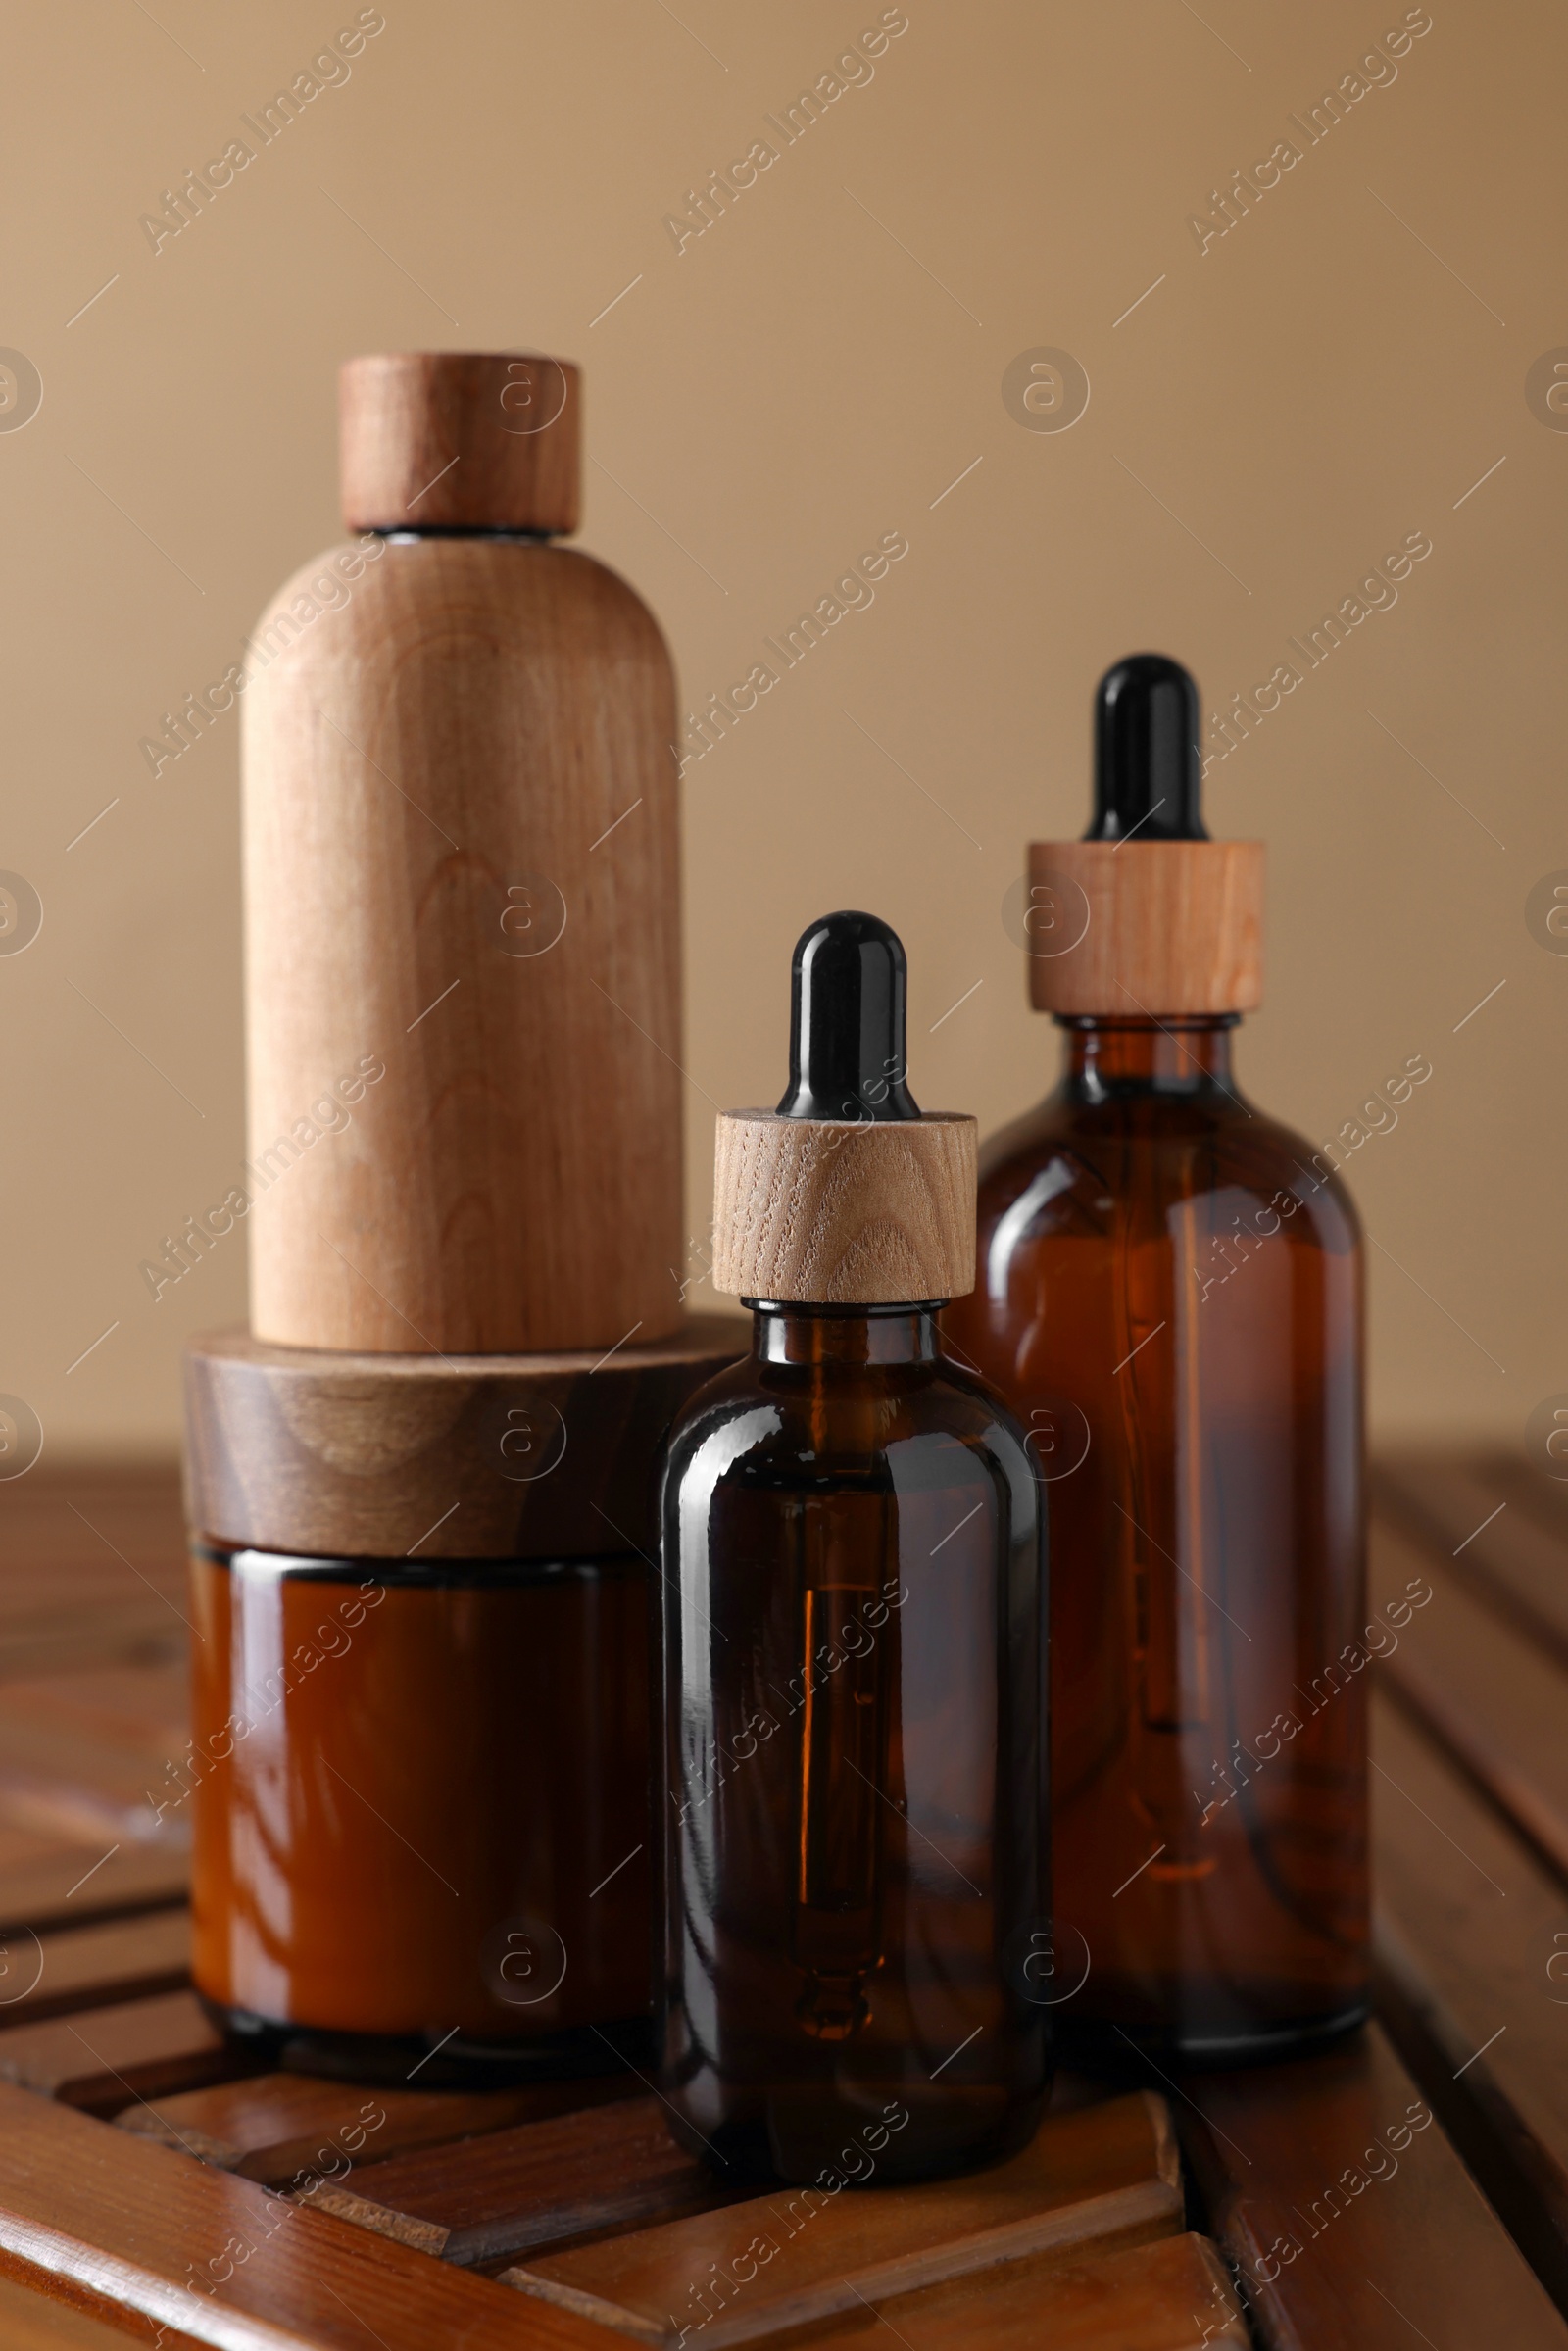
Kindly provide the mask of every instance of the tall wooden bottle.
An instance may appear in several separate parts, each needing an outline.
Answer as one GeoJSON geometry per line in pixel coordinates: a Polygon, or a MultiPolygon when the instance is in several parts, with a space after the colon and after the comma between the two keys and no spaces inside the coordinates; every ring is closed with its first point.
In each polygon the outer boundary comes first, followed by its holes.
{"type": "Polygon", "coordinates": [[[737,1351],[726,1324],[682,1316],[678,854],[671,672],[659,628],[631,589],[592,558],[552,543],[577,523],[581,393],[576,369],[551,360],[438,354],[353,360],[341,379],[343,514],[357,538],[298,572],[262,617],[243,693],[249,1165],[253,1330],[194,1343],[186,1364],[196,1635],[193,1780],[197,1987],[225,2024],[300,2060],[443,2077],[582,2065],[640,2042],[650,2006],[647,1586],[655,1449],[683,1396],[737,1351]]]}

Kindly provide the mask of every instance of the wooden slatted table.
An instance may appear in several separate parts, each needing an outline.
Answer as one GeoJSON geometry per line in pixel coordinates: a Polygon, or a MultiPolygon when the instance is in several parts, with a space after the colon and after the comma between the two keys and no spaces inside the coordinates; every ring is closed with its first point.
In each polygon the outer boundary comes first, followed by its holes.
{"type": "Polygon", "coordinates": [[[1418,1594],[1396,1645],[1373,1670],[1379,2020],[1354,2043],[1316,2063],[1117,2089],[1066,2077],[1035,2144],[1005,2166],[944,2184],[836,2196],[728,2194],[673,2146],[648,2086],[631,2077],[480,2093],[384,2088],[247,2071],[211,2031],[188,1988],[184,1822],[157,1800],[183,1743],[184,1572],[173,1471],[29,1478],[0,1488],[0,2346],[148,2344],[402,2351],[768,2345],[1057,2346],[1066,2351],[1201,2351],[1204,2345],[1568,2348],[1568,1491],[1502,1457],[1384,1461],[1375,1478],[1372,1603],[1418,1594]]]}

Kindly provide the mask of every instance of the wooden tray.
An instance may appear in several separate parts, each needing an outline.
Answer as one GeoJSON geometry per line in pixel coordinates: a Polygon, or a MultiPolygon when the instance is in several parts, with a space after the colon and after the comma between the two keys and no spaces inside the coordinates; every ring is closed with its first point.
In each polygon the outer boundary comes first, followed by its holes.
{"type": "Polygon", "coordinates": [[[181,1854],[132,1826],[133,1779],[169,1721],[170,1611],[180,1597],[177,1508],[167,1480],[0,1491],[0,2347],[163,2345],[573,2351],[749,2344],[1052,2346],[1073,2351],[1197,2351],[1213,2344],[1568,2347],[1568,2040],[1550,1964],[1568,1939],[1568,1548],[1549,1508],[1531,1514],[1496,1466],[1390,1469],[1374,1556],[1380,1591],[1424,1575],[1434,1591],[1387,1672],[1380,1718],[1378,1849],[1386,1918],[1382,2026],[1319,2063],[1119,2090],[1067,2078],[1034,2145],[1004,2165],[939,2185],[739,2196],[675,2149],[653,2087],[634,2076],[485,2093],[392,2089],[249,2071],[210,2029],[187,1987],[181,1854]],[[91,1844],[91,1799],[122,1807],[121,1834],[91,1844]],[[1500,1497],[1514,1506],[1467,1548],[1461,1539],[1500,1497]]]}

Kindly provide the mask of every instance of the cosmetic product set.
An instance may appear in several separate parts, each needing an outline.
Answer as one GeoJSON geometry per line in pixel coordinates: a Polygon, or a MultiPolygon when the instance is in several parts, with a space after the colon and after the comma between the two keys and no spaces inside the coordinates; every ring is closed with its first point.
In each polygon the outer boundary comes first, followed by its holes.
{"type": "Polygon", "coordinates": [[[682,1195],[679,862],[672,672],[656,623],[623,581],[561,541],[577,523],[582,396],[576,368],[546,358],[439,354],[352,360],[341,377],[344,546],[289,580],[258,627],[243,690],[246,990],[252,1325],[187,1350],[187,1493],[193,1555],[196,1984],[213,2015],[267,2062],[428,2085],[654,2066],[674,2134],[731,2179],[812,2180],[858,2133],[879,2183],[983,2165],[1033,2135],[1057,2052],[1086,2065],[1246,2061],[1320,2045],[1366,2012],[1365,1695],[1349,1657],[1360,1616],[1360,1265],[1354,1213],[1331,1171],[1235,1091],[1228,1033],[1260,997],[1261,848],[1207,839],[1200,811],[1195,687],[1176,662],[1135,655],[1099,689],[1096,813],[1086,840],[1033,848],[1022,930],[1033,1000],[1067,1035],[1061,1086],[978,1159],[971,1116],[918,1108],[906,1060],[906,954],[875,913],[827,913],[796,945],[783,1099],[717,1120],[710,1286],[751,1316],[687,1314],[682,1195]]]}

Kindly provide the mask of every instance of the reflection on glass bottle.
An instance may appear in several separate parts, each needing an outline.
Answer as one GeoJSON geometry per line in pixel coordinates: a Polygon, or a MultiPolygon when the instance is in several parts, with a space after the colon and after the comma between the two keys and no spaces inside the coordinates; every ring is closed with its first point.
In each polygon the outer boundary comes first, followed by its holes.
{"type": "Polygon", "coordinates": [[[797,2011],[808,2031],[826,2040],[843,2040],[867,2020],[864,1984],[881,1962],[881,1804],[887,1770],[888,1659],[895,1634],[880,1638],[867,1613],[874,1607],[888,1619],[880,1579],[894,1531],[887,1494],[847,1492],[830,1498],[804,1495],[794,1507],[801,1612],[801,1755],[800,1842],[793,1952],[807,1982],[797,2011]]]}

